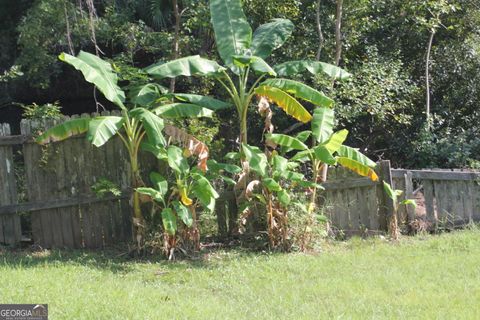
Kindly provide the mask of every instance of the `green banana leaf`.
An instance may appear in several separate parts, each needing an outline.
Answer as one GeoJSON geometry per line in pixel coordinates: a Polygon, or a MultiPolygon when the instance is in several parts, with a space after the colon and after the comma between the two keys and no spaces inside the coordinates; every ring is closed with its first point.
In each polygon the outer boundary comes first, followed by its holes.
{"type": "Polygon", "coordinates": [[[89,127],[90,118],[80,118],[67,121],[51,128],[46,131],[38,137],[37,136],[36,142],[43,145],[48,143],[60,141],[67,139],[70,137],[82,134],[87,132],[89,127]]]}
{"type": "Polygon", "coordinates": [[[293,137],[283,134],[266,134],[265,136],[267,140],[275,143],[281,146],[296,150],[307,150],[308,148],[304,143],[297,139],[293,137]]]}
{"type": "Polygon", "coordinates": [[[317,107],[314,111],[311,125],[312,127],[312,134],[315,138],[317,142],[321,144],[327,142],[331,137],[333,132],[334,120],[334,113],[333,109],[322,107],[317,107]]]}
{"type": "Polygon", "coordinates": [[[297,98],[307,101],[317,106],[332,108],[334,104],[334,101],[326,96],[325,94],[312,88],[309,86],[297,81],[287,79],[277,78],[275,79],[268,79],[260,85],[264,85],[277,88],[282,90],[292,95],[297,98]]]}
{"type": "Polygon", "coordinates": [[[168,183],[166,179],[160,174],[156,172],[152,171],[149,176],[149,177],[153,184],[156,190],[164,197],[168,191],[168,183]]]}
{"type": "Polygon", "coordinates": [[[281,191],[282,189],[282,188],[278,183],[278,182],[271,178],[266,178],[262,179],[262,184],[271,192],[281,191]]]}
{"type": "Polygon", "coordinates": [[[259,26],[255,31],[253,35],[253,39],[251,47],[252,54],[260,57],[264,59],[270,56],[273,51],[281,47],[284,43],[291,35],[294,29],[294,25],[290,20],[277,18],[268,23],[259,26]]]}
{"type": "Polygon", "coordinates": [[[234,66],[232,57],[235,55],[243,55],[250,46],[252,39],[252,30],[242,9],[242,4],[240,0],[210,0],[210,8],[211,20],[215,34],[216,43],[219,54],[225,64],[235,72],[239,70],[234,66]]]}
{"type": "Polygon", "coordinates": [[[230,108],[233,106],[228,103],[211,97],[194,94],[176,93],[172,95],[178,100],[183,103],[187,102],[196,105],[215,111],[230,108]]]}
{"type": "Polygon", "coordinates": [[[82,72],[85,80],[93,84],[102,92],[106,99],[114,103],[122,109],[126,109],[124,105],[125,99],[125,94],[117,84],[118,78],[116,74],[113,70],[111,64],[92,54],[82,51],[75,57],[66,53],[62,53],[59,55],[59,59],[71,65],[76,69],[82,72]]]}
{"type": "Polygon", "coordinates": [[[187,161],[183,155],[183,153],[182,149],[176,146],[169,146],[167,150],[168,160],[169,167],[181,174],[184,173],[188,173],[190,169],[190,167],[187,161]]]}
{"type": "Polygon", "coordinates": [[[174,78],[180,76],[209,76],[217,74],[226,69],[220,66],[217,62],[203,58],[197,55],[177,59],[164,63],[155,64],[148,67],[144,70],[151,76],[162,79],[163,78],[174,78]]]}
{"type": "Polygon", "coordinates": [[[154,201],[160,202],[164,202],[164,195],[163,195],[158,191],[152,188],[146,187],[139,187],[141,188],[136,188],[135,191],[141,194],[147,195],[151,197],[154,201]]]}
{"type": "Polygon", "coordinates": [[[326,63],[317,61],[301,60],[291,61],[282,63],[278,65],[274,66],[274,70],[277,72],[278,76],[288,76],[288,77],[300,74],[306,72],[306,71],[314,75],[317,75],[322,73],[327,75],[332,78],[342,80],[351,77],[351,74],[340,68],[336,66],[326,63]]]}
{"type": "Polygon", "coordinates": [[[312,117],[308,111],[293,97],[280,89],[268,86],[263,85],[255,89],[255,93],[268,99],[272,101],[276,104],[289,115],[298,120],[304,123],[311,121],[312,117]]]}
{"type": "Polygon", "coordinates": [[[87,134],[87,138],[91,143],[97,147],[104,145],[111,137],[115,136],[122,127],[124,123],[124,119],[122,117],[114,116],[100,116],[92,119],[89,124],[89,129],[87,134]]]}
{"type": "Polygon", "coordinates": [[[172,119],[185,118],[195,118],[206,117],[211,118],[213,115],[213,111],[209,109],[202,107],[198,105],[185,103],[173,103],[159,106],[152,110],[153,113],[164,118],[172,119]]]}

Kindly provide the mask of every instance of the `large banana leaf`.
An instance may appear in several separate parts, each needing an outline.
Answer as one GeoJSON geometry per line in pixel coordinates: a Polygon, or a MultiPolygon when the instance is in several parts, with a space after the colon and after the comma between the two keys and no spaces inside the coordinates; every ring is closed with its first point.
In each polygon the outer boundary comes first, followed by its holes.
{"type": "Polygon", "coordinates": [[[93,84],[102,92],[106,99],[112,102],[121,108],[125,109],[124,103],[125,99],[125,94],[117,84],[118,78],[116,74],[113,71],[111,64],[92,54],[82,51],[75,57],[66,53],[62,53],[59,55],[59,59],[71,65],[77,70],[81,71],[87,81],[93,84]]]}
{"type": "Polygon", "coordinates": [[[61,124],[55,126],[49,129],[41,135],[37,137],[36,142],[40,144],[46,144],[52,142],[61,141],[67,139],[72,136],[82,134],[88,131],[89,126],[90,118],[80,118],[67,121],[61,124]]]}
{"type": "Polygon", "coordinates": [[[211,60],[205,59],[197,55],[191,56],[177,59],[166,63],[156,64],[150,66],[145,69],[147,73],[157,78],[174,78],[180,76],[208,76],[217,74],[225,69],[216,62],[211,60]]]}
{"type": "Polygon", "coordinates": [[[271,22],[261,25],[256,29],[253,35],[253,39],[251,49],[253,55],[258,56],[264,59],[268,57],[275,50],[282,46],[285,41],[289,38],[292,33],[294,29],[294,25],[290,20],[286,19],[273,19],[271,22]]]}
{"type": "Polygon", "coordinates": [[[376,163],[360,152],[356,149],[346,146],[342,146],[337,150],[337,155],[341,157],[345,157],[359,162],[372,168],[374,168],[378,165],[376,163]]]}
{"type": "Polygon", "coordinates": [[[344,167],[362,176],[369,177],[372,181],[376,181],[378,180],[378,176],[374,170],[368,166],[356,161],[349,158],[343,157],[337,157],[337,162],[344,167]]]}
{"type": "Polygon", "coordinates": [[[274,69],[279,76],[292,76],[300,74],[307,71],[314,75],[318,74],[323,73],[327,75],[332,78],[342,80],[350,77],[351,74],[340,68],[336,66],[322,62],[316,61],[300,60],[295,61],[291,61],[280,64],[275,66],[274,69]]]}
{"type": "Polygon", "coordinates": [[[344,129],[341,130],[332,134],[330,138],[324,145],[332,155],[341,147],[343,143],[346,139],[348,135],[348,130],[344,129]]]}
{"type": "Polygon", "coordinates": [[[268,86],[260,86],[255,89],[255,93],[268,99],[274,102],[289,115],[302,122],[305,123],[309,122],[312,118],[310,114],[297,100],[287,93],[280,89],[268,86]]]}
{"type": "Polygon", "coordinates": [[[318,160],[319,160],[324,163],[331,165],[335,165],[336,164],[336,160],[324,145],[320,145],[318,146],[317,146],[313,149],[315,158],[318,160]]]}
{"type": "Polygon", "coordinates": [[[333,109],[323,107],[319,107],[314,110],[312,125],[312,134],[315,138],[318,143],[322,144],[330,139],[333,132],[334,120],[334,113],[333,109]]]}
{"type": "Polygon", "coordinates": [[[300,82],[292,80],[286,79],[276,78],[278,79],[268,79],[261,84],[262,85],[278,88],[296,97],[309,102],[317,106],[328,107],[330,108],[333,107],[334,101],[326,96],[322,93],[300,82]]]}
{"type": "Polygon", "coordinates": [[[184,103],[173,103],[171,104],[163,105],[156,108],[152,110],[153,113],[164,118],[176,119],[179,118],[190,118],[207,117],[211,118],[213,115],[213,111],[211,110],[197,105],[184,103]]]}
{"type": "Polygon", "coordinates": [[[92,119],[89,124],[89,128],[87,138],[92,144],[98,147],[102,146],[122,128],[124,121],[123,117],[113,116],[100,116],[92,119]]]}
{"type": "Polygon", "coordinates": [[[244,68],[245,67],[250,66],[250,68],[260,74],[267,74],[271,76],[277,76],[276,72],[274,71],[272,67],[265,62],[262,58],[256,56],[238,55],[234,55],[233,57],[233,61],[236,66],[244,68]]]}
{"type": "Polygon", "coordinates": [[[164,230],[166,232],[173,237],[176,233],[177,229],[177,220],[176,216],[171,208],[165,208],[161,213],[164,230]]]}
{"type": "Polygon", "coordinates": [[[178,100],[182,102],[185,102],[193,104],[215,111],[225,109],[232,107],[232,105],[228,103],[211,97],[194,94],[176,93],[172,95],[178,100]]]}
{"type": "Polygon", "coordinates": [[[250,48],[252,37],[252,29],[248,23],[242,8],[242,4],[240,0],[210,0],[210,11],[212,24],[214,29],[217,48],[220,55],[225,64],[226,65],[235,71],[237,70],[233,63],[233,55],[243,55],[248,48],[250,48]]]}
{"type": "Polygon", "coordinates": [[[145,108],[135,108],[129,112],[131,116],[135,118],[141,122],[144,128],[149,141],[151,144],[159,146],[165,146],[166,144],[165,138],[163,136],[162,131],[164,127],[164,121],[159,117],[145,108]]]}
{"type": "Polygon", "coordinates": [[[266,137],[267,140],[275,143],[281,146],[296,150],[305,150],[309,148],[304,144],[304,143],[297,139],[293,137],[283,134],[267,134],[266,137]]]}
{"type": "Polygon", "coordinates": [[[244,153],[245,157],[249,163],[250,168],[261,176],[265,176],[267,171],[267,166],[268,164],[266,155],[257,147],[251,146],[244,144],[242,144],[242,152],[244,153]]]}

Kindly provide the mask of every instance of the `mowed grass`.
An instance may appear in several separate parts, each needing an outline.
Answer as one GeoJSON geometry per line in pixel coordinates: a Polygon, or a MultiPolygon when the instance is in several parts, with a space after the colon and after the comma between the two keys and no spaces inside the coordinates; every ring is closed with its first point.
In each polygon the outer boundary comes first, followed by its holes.
{"type": "Polygon", "coordinates": [[[420,319],[480,319],[480,230],[468,230],[436,236],[405,238],[396,244],[376,239],[353,239],[349,241],[326,244],[323,252],[315,255],[251,253],[238,250],[210,252],[201,260],[170,263],[163,261],[136,261],[117,258],[111,253],[72,251],[57,251],[37,253],[1,253],[0,258],[0,303],[48,303],[51,319],[328,319],[332,318],[349,319],[415,318],[420,319]]]}

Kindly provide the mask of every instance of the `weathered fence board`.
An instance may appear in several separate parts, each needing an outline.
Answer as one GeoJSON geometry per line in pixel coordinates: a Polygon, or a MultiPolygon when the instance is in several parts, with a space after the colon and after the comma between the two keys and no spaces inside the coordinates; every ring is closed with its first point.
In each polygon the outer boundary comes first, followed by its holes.
{"type": "MultiPolygon", "coordinates": [[[[13,150],[11,145],[0,145],[0,183],[4,191],[0,193],[0,206],[5,205],[17,203],[17,189],[15,177],[13,155],[13,150]]],[[[8,214],[6,215],[0,215],[0,243],[11,245],[14,245],[20,241],[21,237],[20,217],[15,214],[8,214]]],[[[11,134],[9,124],[0,124],[0,137],[7,137],[11,134]]]]}

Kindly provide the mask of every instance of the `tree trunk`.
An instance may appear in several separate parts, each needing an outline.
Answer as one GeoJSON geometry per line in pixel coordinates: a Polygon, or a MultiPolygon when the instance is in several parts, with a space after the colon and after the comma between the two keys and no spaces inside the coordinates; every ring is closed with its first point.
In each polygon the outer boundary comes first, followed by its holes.
{"type": "Polygon", "coordinates": [[[319,45],[316,56],[316,60],[319,61],[320,59],[322,48],[323,48],[324,40],[320,18],[320,12],[321,4],[321,0],[317,0],[316,11],[316,25],[319,38],[319,45]]]}
{"type": "Polygon", "coordinates": [[[342,44],[341,25],[342,21],[343,5],[343,0],[337,0],[336,3],[336,12],[335,33],[336,49],[335,60],[335,64],[338,66],[340,62],[341,58],[342,48],[342,44]]]}
{"type": "MultiPolygon", "coordinates": [[[[180,24],[181,16],[179,12],[178,1],[179,0],[173,0],[173,6],[175,21],[174,33],[173,54],[173,59],[177,59],[179,56],[179,42],[180,24]]],[[[172,78],[170,82],[170,92],[174,92],[175,90],[175,78],[172,78]]]]}
{"type": "Polygon", "coordinates": [[[426,63],[425,70],[426,80],[426,124],[427,130],[430,130],[430,75],[429,71],[430,67],[430,62],[431,50],[435,33],[435,29],[432,29],[430,35],[428,44],[427,48],[426,63]]]}

